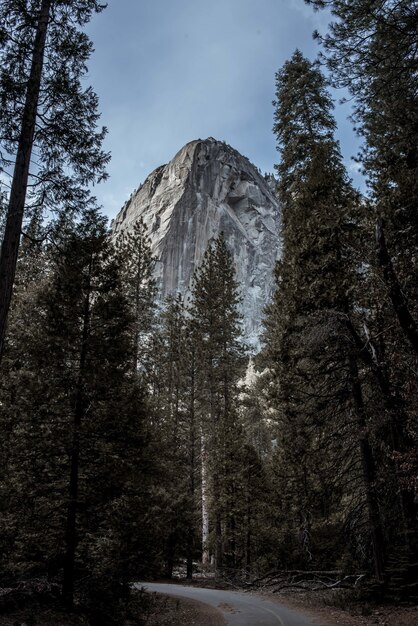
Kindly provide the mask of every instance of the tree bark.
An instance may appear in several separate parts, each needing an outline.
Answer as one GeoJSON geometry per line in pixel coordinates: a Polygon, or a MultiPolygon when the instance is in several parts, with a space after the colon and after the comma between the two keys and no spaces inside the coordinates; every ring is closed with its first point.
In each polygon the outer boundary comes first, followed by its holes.
{"type": "Polygon", "coordinates": [[[252,559],[251,549],[252,545],[252,515],[251,500],[249,491],[248,489],[247,498],[247,506],[246,533],[245,566],[245,576],[246,580],[250,579],[252,559]]]}
{"type": "Polygon", "coordinates": [[[374,376],[382,395],[385,408],[389,417],[389,423],[391,438],[391,445],[395,458],[392,462],[398,491],[399,503],[403,526],[403,534],[405,538],[405,543],[408,544],[410,530],[415,527],[417,508],[413,492],[402,487],[399,473],[399,469],[396,454],[413,449],[414,445],[406,431],[407,418],[401,400],[394,392],[385,363],[385,359],[379,356],[380,351],[378,347],[374,346],[377,358],[357,332],[348,316],[346,324],[358,350],[358,355],[369,368],[374,376]]]}
{"type": "Polygon", "coordinates": [[[418,327],[408,308],[406,299],[403,293],[400,285],[387,249],[382,222],[379,222],[376,227],[376,241],[378,248],[378,260],[383,273],[383,278],[386,286],[401,328],[412,346],[416,353],[418,353],[418,327]]]}
{"type": "MultiPolygon", "coordinates": [[[[222,535],[222,528],[221,513],[219,509],[219,501],[217,504],[217,509],[215,512],[215,570],[217,574],[221,574],[223,567],[223,558],[222,535]]],[[[217,483],[216,476],[214,478],[214,489],[215,493],[219,493],[216,483],[217,483]]]]}
{"type": "Polygon", "coordinates": [[[31,68],[29,76],[16,158],[7,213],[5,229],[0,258],[0,363],[3,355],[7,321],[15,277],[28,181],[30,163],[33,145],[44,58],[45,45],[50,15],[50,11],[53,0],[42,0],[38,23],[33,48],[31,68]]]}
{"type": "Polygon", "coordinates": [[[193,563],[194,541],[194,519],[195,497],[195,460],[196,440],[195,417],[195,357],[194,350],[192,354],[191,373],[190,408],[190,465],[189,469],[190,473],[190,483],[189,483],[191,507],[189,523],[187,534],[186,574],[186,578],[192,579],[193,575],[193,563]]]}
{"type": "Polygon", "coordinates": [[[202,565],[209,565],[209,551],[208,547],[209,535],[209,521],[208,490],[207,483],[208,477],[206,444],[204,435],[202,433],[201,440],[201,494],[202,516],[202,565]]]}
{"type": "Polygon", "coordinates": [[[167,544],[167,549],[166,572],[166,578],[171,579],[173,575],[174,563],[174,556],[176,540],[175,531],[169,533],[167,544]]]}
{"type": "Polygon", "coordinates": [[[363,474],[363,480],[365,488],[368,514],[369,528],[372,545],[375,575],[379,581],[383,581],[384,569],[384,543],[377,497],[375,486],[375,467],[372,450],[370,444],[368,435],[363,397],[359,377],[357,363],[354,356],[350,356],[350,378],[352,393],[353,403],[357,421],[358,431],[358,438],[363,474]]]}

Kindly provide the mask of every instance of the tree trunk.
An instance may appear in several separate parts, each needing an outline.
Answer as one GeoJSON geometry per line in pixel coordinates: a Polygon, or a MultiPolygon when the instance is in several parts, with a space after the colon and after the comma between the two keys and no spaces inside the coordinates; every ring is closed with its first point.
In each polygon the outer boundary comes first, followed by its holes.
{"type": "Polygon", "coordinates": [[[398,463],[396,459],[397,454],[413,449],[414,445],[406,431],[407,418],[400,398],[394,393],[385,362],[381,347],[373,345],[369,338],[369,342],[372,346],[372,351],[364,342],[355,329],[348,316],[346,325],[355,341],[359,356],[370,369],[379,387],[389,419],[392,452],[394,457],[391,462],[393,466],[398,492],[399,503],[403,526],[403,535],[407,546],[411,531],[416,525],[416,513],[417,509],[413,492],[402,487],[398,463]]]}
{"type": "Polygon", "coordinates": [[[378,383],[384,399],[384,403],[389,419],[392,454],[389,460],[392,465],[396,482],[397,494],[402,521],[405,546],[410,550],[410,539],[416,528],[417,508],[413,490],[403,486],[402,475],[399,465],[398,456],[415,449],[415,443],[409,434],[407,426],[408,417],[405,411],[403,399],[399,395],[391,381],[387,364],[383,340],[380,345],[373,346],[376,357],[376,367],[378,375],[378,383]]]}
{"type": "Polygon", "coordinates": [[[201,440],[201,494],[202,516],[202,565],[209,565],[209,550],[208,546],[209,538],[209,508],[208,497],[207,476],[208,472],[207,465],[207,459],[206,444],[204,435],[202,433],[201,440]]]}
{"type": "Polygon", "coordinates": [[[176,542],[176,538],[175,531],[169,533],[167,545],[166,573],[166,578],[171,579],[173,575],[174,563],[174,555],[176,542]]]}
{"type": "Polygon", "coordinates": [[[186,561],[186,578],[191,580],[193,577],[193,542],[194,544],[193,537],[193,528],[189,526],[187,533],[187,543],[186,550],[187,548],[186,561]]]}
{"type": "MultiPolygon", "coordinates": [[[[221,573],[223,566],[223,560],[222,537],[222,528],[221,513],[219,509],[219,502],[215,514],[215,569],[217,574],[221,573]]],[[[215,478],[214,480],[214,488],[216,493],[215,478]]]]}
{"type": "Polygon", "coordinates": [[[251,560],[252,532],[251,534],[252,527],[251,504],[248,498],[247,505],[247,518],[246,539],[245,562],[245,576],[246,580],[250,580],[251,568],[251,560]]]}
{"type": "Polygon", "coordinates": [[[387,249],[382,223],[381,222],[376,225],[376,241],[378,248],[378,260],[383,273],[383,277],[391,300],[400,325],[402,330],[412,346],[416,353],[418,353],[418,329],[416,321],[413,318],[408,308],[405,296],[404,296],[387,249]]]}
{"type": "Polygon", "coordinates": [[[192,356],[192,366],[190,406],[190,465],[189,469],[190,473],[190,500],[191,506],[188,530],[187,533],[186,576],[188,579],[192,579],[193,575],[194,532],[194,521],[195,499],[195,462],[196,440],[195,417],[195,383],[194,372],[195,364],[194,353],[192,356]]]}
{"type": "Polygon", "coordinates": [[[228,525],[228,529],[229,539],[228,543],[229,545],[228,566],[235,571],[237,562],[236,547],[236,523],[234,514],[229,514],[228,525]]]}
{"type": "Polygon", "coordinates": [[[355,357],[350,356],[350,375],[353,403],[357,421],[358,431],[358,438],[363,474],[363,480],[366,492],[366,497],[370,534],[372,545],[375,575],[379,581],[383,581],[384,567],[384,544],[377,496],[375,486],[375,467],[373,455],[368,436],[363,397],[359,377],[357,363],[355,357]]]}
{"type": "Polygon", "coordinates": [[[77,521],[77,508],[80,450],[80,426],[85,413],[85,402],[83,390],[88,339],[90,331],[90,302],[92,258],[89,263],[87,292],[85,296],[83,315],[83,324],[79,365],[79,370],[76,388],[75,403],[73,422],[73,437],[70,466],[69,497],[66,525],[66,550],[64,562],[64,572],[62,594],[64,600],[69,606],[73,606],[74,590],[75,556],[77,541],[76,525],[77,521]]]}
{"type": "Polygon", "coordinates": [[[44,53],[52,0],[42,0],[38,23],[33,48],[31,68],[28,83],[14,170],[7,213],[5,229],[0,258],[0,362],[3,354],[7,320],[15,277],[27,189],[30,163],[33,145],[44,58],[44,53]]]}

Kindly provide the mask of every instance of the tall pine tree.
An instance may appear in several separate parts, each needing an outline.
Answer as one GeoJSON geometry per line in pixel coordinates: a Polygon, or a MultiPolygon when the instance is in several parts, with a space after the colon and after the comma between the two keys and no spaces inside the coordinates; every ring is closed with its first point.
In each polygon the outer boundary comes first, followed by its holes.
{"type": "MultiPolygon", "coordinates": [[[[237,401],[237,383],[240,373],[242,353],[240,319],[238,310],[239,296],[231,257],[222,234],[218,239],[210,243],[195,277],[190,310],[196,344],[198,405],[202,438],[202,510],[204,537],[206,543],[207,515],[213,530],[215,565],[219,572],[227,565],[233,566],[235,557],[235,536],[236,516],[235,507],[238,475],[236,469],[241,432],[238,424],[237,401]]],[[[207,550],[209,546],[203,545],[203,551],[207,550]]]]}
{"type": "Polygon", "coordinates": [[[145,390],[132,371],[134,321],[129,300],[124,294],[120,257],[114,250],[106,231],[105,220],[93,210],[78,224],[60,223],[60,235],[50,253],[44,277],[34,286],[28,278],[26,290],[16,296],[21,308],[11,318],[12,336],[6,344],[5,361],[7,376],[2,379],[1,419],[9,425],[10,452],[5,463],[4,494],[10,507],[3,523],[10,559],[5,565],[12,576],[42,574],[62,582],[64,600],[70,605],[76,592],[97,611],[108,612],[115,596],[128,595],[130,578],[157,563],[157,546],[161,539],[158,526],[148,523],[149,509],[158,510],[158,497],[153,490],[153,472],[159,477],[156,452],[149,452],[155,438],[145,390]],[[80,589],[79,579],[85,577],[90,581],[80,589]],[[10,527],[17,532],[11,540],[10,527]]]}
{"type": "Polygon", "coordinates": [[[79,211],[89,203],[88,184],[102,179],[106,176],[104,167],[110,157],[101,150],[101,144],[106,131],[98,128],[97,96],[90,87],[83,87],[82,82],[92,47],[90,40],[82,30],[94,12],[99,12],[105,7],[95,0],[40,0],[28,3],[3,0],[0,4],[0,55],[2,67],[0,87],[1,170],[11,175],[10,192],[0,258],[0,360],[2,352],[16,269],[23,219],[33,205],[54,211],[63,206],[79,211]],[[36,166],[31,158],[34,148],[37,152],[36,166]]]}
{"type": "Polygon", "coordinates": [[[362,352],[364,363],[372,372],[380,393],[385,419],[380,437],[385,441],[388,481],[392,488],[386,499],[385,515],[392,530],[390,550],[399,553],[406,550],[412,563],[417,561],[416,535],[417,505],[412,486],[417,447],[416,426],[415,370],[418,348],[417,235],[418,181],[417,136],[417,63],[416,30],[418,14],[416,2],[386,0],[382,2],[343,0],[307,0],[317,8],[330,7],[334,19],[325,35],[316,34],[324,46],[323,57],[329,68],[334,85],[347,87],[353,97],[354,117],[358,132],[364,141],[359,156],[370,190],[368,214],[369,241],[364,250],[371,249],[367,261],[372,269],[372,275],[368,283],[367,309],[372,312],[367,321],[368,327],[362,352]],[[397,535],[404,538],[402,551],[394,530],[396,525],[404,531],[397,535]],[[376,250],[371,248],[376,230],[376,250]]]}
{"type": "Polygon", "coordinates": [[[367,416],[364,410],[361,387],[356,371],[356,347],[347,342],[344,324],[352,318],[353,304],[350,297],[355,273],[347,243],[347,232],[356,227],[353,210],[358,200],[346,176],[338,145],[334,138],[335,122],[332,116],[333,105],[322,73],[297,50],[276,76],[275,131],[281,159],[277,169],[279,176],[279,194],[283,208],[283,256],[277,268],[278,288],[267,321],[267,345],[277,381],[278,406],[280,415],[279,442],[282,452],[278,469],[290,490],[291,510],[293,514],[293,535],[298,537],[300,558],[306,565],[321,559],[324,528],[333,518],[337,525],[342,523],[335,514],[340,508],[345,476],[339,471],[341,446],[348,446],[348,454],[344,455],[345,469],[353,466],[356,473],[362,468],[364,499],[366,506],[376,574],[380,578],[383,572],[383,539],[375,486],[375,465],[367,430],[367,416]],[[356,431],[346,426],[353,422],[349,412],[355,413],[356,431]],[[349,443],[354,439],[358,443],[356,452],[349,443]]]}

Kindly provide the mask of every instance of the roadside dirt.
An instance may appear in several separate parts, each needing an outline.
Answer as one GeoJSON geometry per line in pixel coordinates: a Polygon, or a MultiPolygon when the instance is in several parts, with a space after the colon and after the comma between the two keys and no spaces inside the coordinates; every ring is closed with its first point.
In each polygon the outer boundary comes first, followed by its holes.
{"type": "Polygon", "coordinates": [[[70,615],[58,609],[42,607],[37,607],[27,608],[14,611],[6,615],[0,615],[0,626],[88,626],[89,623],[87,619],[77,615],[70,615]]]}
{"type": "Polygon", "coordinates": [[[266,594],[270,600],[287,605],[290,608],[301,611],[308,615],[317,626],[418,626],[418,606],[399,607],[390,605],[375,606],[366,604],[356,605],[342,609],[334,606],[325,606],[324,604],[327,600],[319,595],[282,593],[284,594],[266,594]]]}
{"type": "Polygon", "coordinates": [[[194,600],[175,598],[158,594],[159,601],[155,606],[153,613],[149,617],[149,621],[146,622],[147,626],[226,626],[226,622],[219,611],[207,605],[194,600]]]}
{"type": "MultiPolygon", "coordinates": [[[[202,603],[192,600],[174,598],[160,594],[152,594],[152,601],[148,611],[144,614],[138,615],[137,619],[129,622],[130,626],[144,625],[149,626],[226,626],[226,622],[219,611],[202,603]]],[[[0,615],[0,626],[89,626],[90,622],[86,617],[69,613],[56,607],[44,607],[37,605],[15,610],[6,615],[0,615]]]]}

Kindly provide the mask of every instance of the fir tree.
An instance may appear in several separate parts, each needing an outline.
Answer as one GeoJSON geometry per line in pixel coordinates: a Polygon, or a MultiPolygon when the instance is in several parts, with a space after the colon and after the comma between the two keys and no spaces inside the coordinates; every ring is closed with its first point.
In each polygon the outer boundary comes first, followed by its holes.
{"type": "MultiPolygon", "coordinates": [[[[330,70],[334,85],[347,87],[354,97],[354,121],[364,141],[359,157],[369,185],[371,200],[368,206],[368,220],[369,240],[364,248],[369,250],[367,261],[372,271],[363,297],[365,301],[364,310],[368,310],[367,333],[360,353],[366,367],[372,371],[386,418],[379,435],[389,453],[381,458],[387,469],[386,482],[390,487],[385,495],[385,518],[392,531],[389,549],[398,552],[406,549],[412,562],[416,562],[416,502],[407,476],[413,466],[417,448],[415,399],[411,395],[411,386],[418,348],[418,324],[416,267],[418,190],[417,183],[417,116],[416,33],[417,11],[416,3],[389,0],[379,3],[365,1],[338,0],[319,2],[308,2],[318,8],[329,6],[335,18],[324,37],[316,33],[324,47],[324,59],[330,70]],[[393,529],[397,526],[403,529],[396,539],[393,529]],[[372,249],[374,230],[376,230],[376,250],[372,249]]],[[[357,338],[359,348],[362,339],[357,338]]]]}
{"type": "MultiPolygon", "coordinates": [[[[210,244],[195,277],[190,312],[193,322],[196,345],[198,404],[202,433],[203,496],[202,501],[203,527],[207,524],[205,517],[207,504],[206,479],[210,477],[211,504],[211,516],[214,529],[215,562],[218,572],[224,567],[224,552],[229,553],[229,566],[234,562],[235,502],[237,473],[236,466],[241,433],[237,420],[237,381],[239,377],[242,348],[240,341],[240,316],[237,309],[239,298],[231,256],[222,235],[210,244]]],[[[204,544],[203,551],[207,550],[208,546],[204,544]]]]}
{"type": "Polygon", "coordinates": [[[123,231],[116,240],[116,245],[121,256],[124,279],[124,292],[130,303],[135,321],[133,341],[135,347],[133,361],[133,370],[137,371],[139,367],[144,374],[148,368],[147,361],[150,348],[146,346],[150,340],[150,335],[153,325],[153,320],[155,312],[156,282],[153,276],[155,265],[155,259],[152,254],[150,241],[145,224],[141,217],[129,231],[123,231]]]}
{"type": "Polygon", "coordinates": [[[279,175],[279,195],[283,204],[283,255],[277,270],[278,287],[268,320],[268,345],[276,377],[281,427],[279,434],[279,444],[288,459],[281,466],[284,480],[291,489],[289,494],[293,501],[294,524],[298,531],[301,554],[308,564],[317,558],[315,552],[321,550],[321,522],[326,519],[322,512],[337,507],[342,485],[333,484],[333,474],[339,448],[338,440],[331,435],[337,427],[350,439],[356,435],[344,426],[350,421],[347,414],[351,407],[357,419],[359,453],[357,462],[352,450],[346,461],[348,465],[362,463],[365,495],[369,516],[369,528],[374,549],[375,572],[382,577],[383,539],[374,484],[374,461],[370,442],[362,438],[367,422],[361,401],[361,391],[355,370],[357,354],[346,340],[343,320],[349,320],[352,313],[351,291],[355,274],[347,244],[347,233],[355,223],[353,212],[357,199],[346,177],[339,149],[334,137],[335,122],[332,116],[333,106],[323,74],[297,51],[276,75],[275,127],[281,159],[277,168],[279,175]]]}
{"type": "Polygon", "coordinates": [[[153,439],[150,429],[150,412],[145,392],[132,372],[132,336],[134,323],[129,301],[123,294],[119,257],[112,248],[103,220],[94,210],[81,222],[64,231],[52,251],[47,274],[32,295],[28,288],[22,299],[23,319],[11,318],[16,341],[7,343],[5,363],[10,364],[8,380],[3,380],[1,413],[6,415],[14,404],[14,423],[10,423],[11,452],[6,465],[6,488],[10,511],[22,517],[10,553],[26,575],[37,573],[63,577],[63,598],[71,604],[75,591],[81,592],[77,583],[79,576],[87,576],[90,582],[82,591],[98,610],[107,597],[111,605],[115,595],[128,594],[130,577],[141,572],[136,560],[150,569],[156,563],[160,528],[146,523],[149,507],[158,510],[158,496],[153,493],[152,473],[159,475],[150,450],[153,439]]]}
{"type": "Polygon", "coordinates": [[[74,2],[51,0],[40,0],[29,4],[3,0],[0,4],[0,20],[1,24],[0,51],[2,66],[0,85],[1,166],[3,171],[13,170],[6,222],[2,243],[0,261],[0,359],[2,351],[16,268],[23,218],[33,204],[55,211],[60,207],[80,211],[89,201],[88,184],[105,178],[104,167],[109,158],[100,148],[106,129],[98,130],[97,97],[91,89],[82,87],[82,79],[86,72],[86,62],[91,52],[91,43],[86,34],[76,28],[85,26],[93,12],[99,12],[105,7],[94,0],[78,0],[74,2]],[[39,166],[31,170],[31,157],[33,149],[37,149],[39,166]]]}
{"type": "Polygon", "coordinates": [[[415,277],[417,272],[415,258],[418,244],[417,233],[418,180],[417,87],[416,65],[417,61],[416,40],[417,6],[408,0],[397,2],[389,0],[379,3],[369,1],[335,0],[326,1],[306,0],[317,8],[329,6],[335,18],[325,36],[316,35],[321,41],[325,50],[325,58],[336,86],[347,87],[354,97],[354,117],[359,134],[365,139],[359,157],[371,189],[375,210],[371,217],[376,222],[381,219],[378,230],[378,261],[381,266],[381,276],[386,284],[386,296],[391,300],[395,315],[409,344],[418,352],[417,289],[415,277]],[[386,236],[383,236],[383,221],[386,236]]]}
{"type": "Polygon", "coordinates": [[[161,453],[169,461],[164,482],[166,505],[165,509],[166,537],[164,544],[164,556],[166,564],[166,576],[171,577],[173,573],[173,568],[182,556],[186,556],[187,566],[187,577],[192,579],[193,569],[193,559],[198,554],[197,545],[197,535],[198,527],[197,518],[198,506],[197,497],[199,481],[198,462],[198,430],[196,422],[195,381],[196,370],[195,347],[190,335],[190,324],[186,317],[184,305],[180,296],[176,298],[169,297],[160,316],[158,333],[158,337],[154,339],[154,345],[158,345],[158,354],[154,360],[154,398],[159,429],[162,435],[163,445],[161,453]]]}

